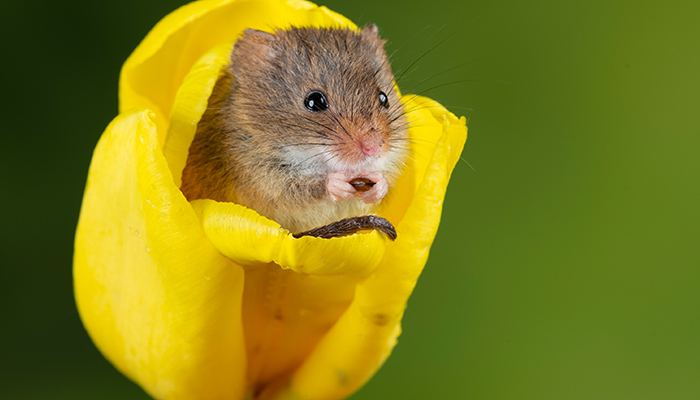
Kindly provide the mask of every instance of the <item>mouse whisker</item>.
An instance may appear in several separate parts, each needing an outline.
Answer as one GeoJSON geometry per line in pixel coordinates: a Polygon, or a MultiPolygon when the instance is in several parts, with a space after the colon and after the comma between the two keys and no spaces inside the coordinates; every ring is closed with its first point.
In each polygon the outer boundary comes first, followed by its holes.
{"type": "Polygon", "coordinates": [[[281,149],[291,147],[319,147],[319,146],[323,147],[332,146],[332,144],[320,143],[291,143],[293,144],[288,144],[279,146],[276,148],[281,149]]]}
{"type": "Polygon", "coordinates": [[[405,126],[404,129],[412,129],[426,127],[430,126],[431,125],[425,124],[415,124],[415,121],[413,121],[405,126]]]}
{"type": "MultiPolygon", "coordinates": [[[[474,111],[474,109],[469,107],[459,106],[449,105],[445,105],[443,106],[449,109],[455,109],[464,110],[472,112],[474,111]]],[[[439,106],[432,106],[437,108],[439,106]]]]}
{"type": "Polygon", "coordinates": [[[476,172],[475,168],[463,157],[460,155],[459,159],[468,165],[472,170],[472,171],[476,172]]]}
{"type": "Polygon", "coordinates": [[[331,117],[340,127],[342,131],[348,138],[352,138],[352,136],[348,130],[342,122],[337,113],[333,110],[329,109],[330,113],[328,115],[332,116],[331,117]]]}
{"type": "Polygon", "coordinates": [[[433,146],[428,145],[430,144],[422,143],[403,143],[405,144],[395,146],[395,148],[399,150],[403,150],[406,154],[405,157],[410,157],[412,160],[411,154],[413,149],[417,149],[419,148],[429,152],[433,150],[433,146]]]}
{"type": "MultiPolygon", "coordinates": [[[[404,96],[406,99],[403,105],[405,107],[411,106],[412,107],[419,106],[430,102],[430,99],[426,99],[422,97],[418,94],[408,94],[404,96]],[[415,103],[421,100],[424,100],[420,103],[416,104],[415,103]]],[[[410,112],[406,107],[406,113],[410,112]]]]}
{"type": "MultiPolygon", "coordinates": [[[[271,107],[267,107],[266,109],[274,113],[284,113],[294,118],[300,118],[320,126],[324,128],[330,132],[333,132],[333,129],[326,125],[320,122],[306,116],[293,112],[279,109],[271,107]]],[[[286,119],[281,121],[286,122],[286,119]]]]}
{"type": "Polygon", "coordinates": [[[389,120],[389,125],[393,124],[395,122],[401,118],[407,116],[408,113],[401,113],[403,114],[399,114],[389,120]]]}
{"type": "MultiPolygon", "coordinates": [[[[424,119],[428,117],[424,116],[421,116],[417,118],[408,118],[408,114],[406,115],[398,116],[390,121],[390,124],[393,124],[398,121],[399,123],[400,124],[409,125],[413,122],[419,121],[424,119]],[[402,117],[406,117],[403,121],[399,121],[402,117]]],[[[415,109],[410,111],[413,112],[420,110],[418,109],[415,109]]]]}
{"type": "Polygon", "coordinates": [[[303,142],[299,142],[297,143],[293,143],[276,146],[276,147],[280,149],[290,147],[304,147],[302,146],[316,147],[320,146],[327,147],[331,147],[339,145],[336,143],[321,143],[303,142]]]}
{"type": "Polygon", "coordinates": [[[416,107],[406,111],[408,112],[412,112],[424,109],[430,109],[435,108],[439,109],[444,107],[450,109],[455,109],[466,110],[471,112],[475,111],[471,108],[467,107],[453,106],[445,105],[441,105],[437,104],[439,105],[426,106],[420,107],[421,106],[416,106],[416,107]]]}
{"type": "Polygon", "coordinates": [[[433,86],[422,91],[413,96],[421,96],[428,92],[441,87],[455,84],[464,83],[484,82],[501,83],[509,83],[509,82],[487,79],[467,79],[463,80],[459,80],[447,82],[433,86]]]}
{"type": "Polygon", "coordinates": [[[431,25],[428,25],[423,28],[414,34],[412,37],[405,41],[400,45],[389,55],[387,57],[382,64],[383,65],[389,61],[393,60],[394,55],[404,46],[410,42],[425,31],[431,27],[431,25]]]}
{"type": "Polygon", "coordinates": [[[390,127],[393,124],[406,116],[406,114],[398,114],[398,115],[391,117],[388,121],[387,123],[390,127]]]}
{"type": "Polygon", "coordinates": [[[426,99],[420,96],[421,95],[411,94],[404,95],[407,99],[403,105],[405,107],[421,100],[423,100],[423,102],[419,104],[424,104],[430,101],[430,99],[426,99]]]}
{"type": "Polygon", "coordinates": [[[398,104],[391,106],[388,112],[390,120],[394,122],[397,118],[398,119],[407,114],[406,110],[405,108],[407,104],[404,104],[400,102],[398,104]]]}
{"type": "Polygon", "coordinates": [[[407,142],[419,144],[435,144],[434,140],[431,140],[413,137],[407,137],[405,138],[400,138],[394,139],[395,141],[400,142],[407,142]]]}
{"type": "MultiPolygon", "coordinates": [[[[419,70],[420,66],[416,66],[415,68],[409,69],[404,72],[400,78],[403,79],[405,79],[411,77],[412,74],[418,70],[419,70]]],[[[408,81],[404,81],[401,83],[405,83],[408,81]]],[[[411,81],[409,80],[408,80],[409,82],[411,81]]],[[[398,84],[398,81],[397,82],[398,84]]]]}
{"type": "Polygon", "coordinates": [[[404,110],[405,104],[404,104],[400,101],[395,104],[391,105],[389,109],[388,110],[388,114],[393,115],[398,113],[399,114],[404,114],[404,110]]]}
{"type": "Polygon", "coordinates": [[[324,168],[325,166],[329,166],[327,165],[336,158],[340,156],[339,155],[336,151],[336,153],[332,154],[330,158],[323,160],[322,166],[323,164],[324,168]]]}
{"type": "Polygon", "coordinates": [[[407,155],[405,160],[402,160],[401,162],[405,168],[406,164],[407,166],[407,161],[411,161],[413,163],[417,163],[417,162],[412,156],[408,155],[407,155]]]}
{"type": "MultiPolygon", "coordinates": [[[[418,46],[408,55],[397,69],[397,73],[402,70],[403,66],[413,55],[417,51],[434,36],[443,29],[446,25],[443,25],[430,35],[418,46]]],[[[425,53],[411,64],[407,69],[407,70],[411,68],[416,62],[423,58],[426,54],[433,50],[436,46],[432,47],[434,48],[429,49],[427,53],[425,53]]],[[[398,85],[398,83],[405,74],[405,70],[399,77],[394,80],[398,85]]],[[[442,43],[441,41],[438,45],[442,43]]]]}
{"type": "Polygon", "coordinates": [[[304,132],[312,132],[316,134],[314,135],[306,134],[302,134],[295,132],[295,136],[300,136],[313,138],[317,138],[320,136],[326,139],[329,139],[329,131],[313,130],[309,130],[308,127],[291,122],[279,120],[280,124],[289,127],[293,127],[301,129],[304,132]]]}
{"type": "Polygon", "coordinates": [[[494,52],[487,55],[475,58],[466,62],[457,65],[444,70],[427,78],[422,81],[418,83],[412,88],[408,90],[412,92],[417,89],[422,85],[428,82],[433,79],[438,77],[446,73],[454,70],[471,64],[494,56],[500,52],[494,52]]]}
{"type": "Polygon", "coordinates": [[[293,113],[288,113],[295,117],[299,117],[305,120],[306,121],[313,123],[324,128],[329,132],[333,132],[333,129],[328,126],[327,125],[312,119],[308,117],[304,116],[297,115],[293,113]]]}
{"type": "MultiPolygon", "coordinates": [[[[317,153],[307,158],[296,163],[298,165],[302,165],[306,163],[310,160],[316,157],[318,157],[331,153],[333,153],[333,149],[329,149],[317,153]]],[[[322,161],[321,165],[326,165],[327,161],[323,160],[322,161]]]]}
{"type": "Polygon", "coordinates": [[[431,141],[414,138],[402,138],[400,139],[395,140],[395,142],[399,142],[403,147],[406,143],[413,145],[420,146],[425,146],[427,149],[429,145],[433,145],[435,143],[431,141]]]}
{"type": "MultiPolygon", "coordinates": [[[[419,57],[415,60],[407,67],[406,71],[410,71],[411,67],[431,52],[439,47],[458,33],[463,29],[470,25],[481,17],[477,16],[470,21],[465,24],[461,24],[455,31],[448,35],[439,42],[432,47],[426,51],[419,57]]],[[[444,25],[432,34],[417,47],[413,52],[409,54],[399,68],[400,71],[403,65],[413,54],[417,50],[421,47],[431,38],[446,26],[444,25]]],[[[405,73],[404,71],[396,80],[397,83],[404,77],[405,73]]]]}
{"type": "MultiPolygon", "coordinates": [[[[425,105],[431,103],[431,101],[426,101],[421,103],[420,103],[408,108],[406,108],[405,113],[408,114],[421,110],[425,109],[436,108],[441,108],[444,106],[437,104],[439,105],[433,105],[429,106],[425,105]]],[[[397,117],[397,118],[391,121],[392,122],[401,117],[397,117]]],[[[472,109],[464,108],[470,110],[472,109]]]]}
{"type": "MultiPolygon", "coordinates": [[[[288,114],[294,117],[302,118],[306,121],[313,123],[326,129],[323,131],[313,131],[324,137],[329,138],[330,136],[335,137],[339,137],[338,133],[333,129],[327,125],[317,121],[305,116],[296,114],[296,113],[289,112],[288,114]]],[[[279,121],[291,125],[298,127],[306,129],[307,128],[300,125],[294,124],[294,121],[289,122],[285,119],[279,121]]],[[[338,121],[339,125],[343,126],[338,121]]]]}

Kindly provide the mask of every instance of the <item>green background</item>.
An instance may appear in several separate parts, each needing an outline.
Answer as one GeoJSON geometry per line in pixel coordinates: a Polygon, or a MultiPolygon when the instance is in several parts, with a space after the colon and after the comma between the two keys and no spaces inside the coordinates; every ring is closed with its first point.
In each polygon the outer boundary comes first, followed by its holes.
{"type": "MultiPolygon", "coordinates": [[[[428,94],[469,119],[469,136],[463,156],[475,169],[460,161],[450,183],[441,227],[425,270],[408,305],[398,346],[379,373],[351,399],[699,399],[700,391],[700,1],[474,1],[390,2],[337,0],[323,3],[361,24],[377,22],[391,52],[406,42],[396,56],[395,67],[432,49],[401,84],[404,92],[432,89],[428,94]]],[[[147,399],[141,389],[121,376],[93,347],[78,318],[72,296],[72,242],[91,153],[100,134],[117,112],[117,80],[120,66],[153,24],[184,1],[145,2],[134,0],[108,2],[77,0],[70,2],[1,2],[0,33],[3,39],[2,76],[2,139],[0,143],[1,268],[0,397],[7,399],[147,399]]]]}

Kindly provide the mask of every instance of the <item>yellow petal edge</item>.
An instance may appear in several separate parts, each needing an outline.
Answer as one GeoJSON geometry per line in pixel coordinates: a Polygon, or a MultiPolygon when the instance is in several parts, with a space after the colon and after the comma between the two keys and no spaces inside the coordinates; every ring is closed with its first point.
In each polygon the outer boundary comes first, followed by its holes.
{"type": "Polygon", "coordinates": [[[339,14],[300,0],[197,1],[179,9],[159,22],[124,64],[120,81],[120,115],[107,127],[93,155],[76,237],[74,268],[75,297],[81,317],[96,346],[123,373],[157,399],[264,399],[329,400],[345,398],[362,386],[384,362],[396,342],[405,305],[424,266],[438,226],[447,183],[466,139],[465,118],[459,119],[430,99],[408,95],[403,97],[410,121],[421,121],[409,131],[414,144],[406,170],[378,211],[396,226],[399,237],[394,243],[375,231],[336,239],[294,238],[276,223],[240,205],[203,200],[188,203],[178,188],[188,149],[218,74],[225,67],[233,43],[245,27],[265,30],[286,26],[357,27],[339,14]],[[277,305],[269,303],[270,290],[277,296],[277,305]],[[261,345],[272,350],[256,353],[261,345]]]}
{"type": "Polygon", "coordinates": [[[156,398],[169,399],[224,398],[239,399],[244,396],[246,359],[240,317],[244,277],[242,270],[218,251],[205,236],[198,218],[180,191],[174,186],[164,158],[159,149],[153,116],[146,110],[122,114],[111,123],[97,145],[91,165],[76,236],[74,268],[75,297],[81,317],[96,346],[118,369],[156,398]]]}

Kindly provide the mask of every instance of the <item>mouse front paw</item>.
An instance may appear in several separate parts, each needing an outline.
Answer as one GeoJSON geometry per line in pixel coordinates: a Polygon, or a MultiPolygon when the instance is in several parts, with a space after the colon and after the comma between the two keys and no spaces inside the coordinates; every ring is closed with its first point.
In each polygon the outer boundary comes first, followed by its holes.
{"type": "Polygon", "coordinates": [[[357,194],[356,189],[348,182],[354,177],[349,174],[342,172],[332,172],[328,174],[326,185],[326,189],[332,201],[337,203],[352,198],[357,194]]]}
{"type": "Polygon", "coordinates": [[[343,201],[358,196],[364,203],[375,203],[381,201],[388,191],[388,183],[381,172],[364,172],[360,173],[342,172],[333,172],[328,174],[326,186],[327,190],[332,201],[337,202],[343,201]]]}
{"type": "Polygon", "coordinates": [[[388,183],[381,172],[371,172],[373,173],[363,172],[360,176],[361,179],[373,182],[370,188],[365,190],[358,190],[358,195],[363,202],[368,204],[380,202],[384,198],[388,191],[388,183]]]}

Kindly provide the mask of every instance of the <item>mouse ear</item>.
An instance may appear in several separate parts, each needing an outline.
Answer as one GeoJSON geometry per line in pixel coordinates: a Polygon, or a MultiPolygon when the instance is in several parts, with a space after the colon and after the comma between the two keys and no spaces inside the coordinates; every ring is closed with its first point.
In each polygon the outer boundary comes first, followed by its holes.
{"type": "Polygon", "coordinates": [[[377,55],[380,57],[386,56],[385,55],[384,45],[386,44],[386,41],[380,38],[377,25],[371,24],[362,29],[360,34],[362,39],[363,40],[372,44],[376,49],[377,55]]]}
{"type": "Polygon", "coordinates": [[[363,28],[361,34],[364,36],[378,38],[379,34],[378,33],[378,28],[376,24],[371,24],[363,28]]]}
{"type": "Polygon", "coordinates": [[[232,56],[233,66],[237,65],[243,68],[250,67],[250,63],[258,64],[268,62],[277,56],[277,52],[274,48],[274,42],[278,39],[275,35],[270,33],[253,29],[246,29],[243,33],[242,37],[238,39],[234,46],[232,56]]]}

